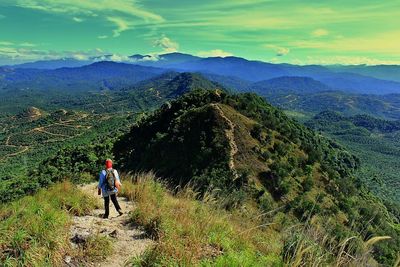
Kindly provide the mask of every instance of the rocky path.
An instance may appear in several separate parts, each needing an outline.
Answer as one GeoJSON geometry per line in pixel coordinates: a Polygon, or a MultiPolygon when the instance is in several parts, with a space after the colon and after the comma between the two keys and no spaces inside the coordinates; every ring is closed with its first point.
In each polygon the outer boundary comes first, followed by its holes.
{"type": "MultiPolygon", "coordinates": [[[[121,266],[125,266],[128,260],[143,253],[147,248],[153,244],[152,240],[147,238],[144,232],[129,224],[129,213],[135,208],[133,202],[129,201],[122,197],[118,197],[118,201],[124,213],[121,217],[118,214],[110,200],[110,215],[108,219],[100,218],[104,214],[103,201],[97,194],[97,182],[80,187],[85,192],[93,194],[99,201],[99,209],[93,210],[91,214],[79,217],[75,216],[73,219],[73,224],[70,231],[71,235],[71,242],[74,248],[80,245],[78,243],[84,243],[90,236],[101,235],[111,237],[113,244],[113,253],[105,260],[101,262],[89,262],[84,264],[84,266],[102,266],[106,267],[121,266]]],[[[67,256],[64,260],[66,266],[82,266],[82,263],[78,264],[73,262],[75,260],[67,256]]]]}
{"type": "Polygon", "coordinates": [[[235,167],[235,163],[234,158],[238,151],[237,145],[236,145],[234,132],[235,130],[235,126],[233,122],[228,118],[225,115],[222,109],[216,104],[211,104],[217,111],[222,118],[226,121],[229,127],[229,128],[225,130],[225,135],[227,139],[229,142],[230,147],[229,168],[233,173],[236,180],[238,178],[238,174],[235,167]]]}

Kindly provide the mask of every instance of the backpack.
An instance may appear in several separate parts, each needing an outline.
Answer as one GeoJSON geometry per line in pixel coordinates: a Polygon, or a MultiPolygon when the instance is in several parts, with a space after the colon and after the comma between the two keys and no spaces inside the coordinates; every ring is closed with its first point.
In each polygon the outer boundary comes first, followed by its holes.
{"type": "Polygon", "coordinates": [[[107,169],[106,172],[105,180],[107,191],[114,191],[115,189],[115,180],[116,180],[115,176],[114,169],[107,169]]]}

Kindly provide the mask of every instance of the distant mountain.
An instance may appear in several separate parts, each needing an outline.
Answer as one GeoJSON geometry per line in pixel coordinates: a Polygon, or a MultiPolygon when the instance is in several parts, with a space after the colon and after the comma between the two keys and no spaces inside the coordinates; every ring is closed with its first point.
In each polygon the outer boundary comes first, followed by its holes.
{"type": "Polygon", "coordinates": [[[307,124],[309,126],[314,129],[317,129],[322,131],[347,130],[357,127],[365,128],[369,131],[384,133],[390,133],[400,131],[400,120],[394,121],[379,119],[375,117],[365,114],[360,114],[352,116],[344,116],[338,112],[330,111],[324,111],[314,116],[307,124]]]}
{"type": "Polygon", "coordinates": [[[196,61],[202,59],[199,57],[193,56],[193,55],[175,52],[174,53],[170,53],[162,54],[155,56],[147,55],[143,55],[137,54],[130,56],[130,59],[132,59],[132,63],[147,66],[161,67],[168,68],[172,68],[177,64],[183,64],[183,63],[196,61]]]}
{"type": "Polygon", "coordinates": [[[256,82],[284,76],[298,76],[309,77],[324,83],[328,86],[334,89],[349,92],[371,94],[379,94],[400,93],[400,82],[389,81],[366,76],[354,73],[333,71],[326,67],[315,65],[301,66],[286,64],[275,64],[258,61],[250,61],[242,58],[234,57],[211,57],[189,62],[187,62],[170,65],[169,67],[182,71],[200,72],[210,74],[214,74],[226,76],[230,76],[249,81],[256,82]]]}
{"type": "Polygon", "coordinates": [[[159,55],[160,61],[163,63],[173,64],[187,62],[191,62],[196,61],[202,59],[199,57],[188,54],[187,54],[175,52],[173,53],[168,53],[159,55]]]}
{"type": "MultiPolygon", "coordinates": [[[[215,81],[219,82],[227,87],[231,87],[240,91],[252,90],[247,86],[251,83],[260,82],[281,77],[309,77],[324,84],[331,89],[338,90],[350,93],[371,94],[383,95],[387,94],[400,93],[400,66],[329,66],[309,65],[303,66],[287,64],[275,64],[259,61],[253,61],[238,57],[212,57],[204,58],[182,53],[175,52],[158,55],[145,55],[135,54],[126,59],[126,63],[150,67],[163,68],[169,71],[184,72],[198,72],[215,81]]],[[[99,61],[112,61],[115,55],[109,54],[91,58],[85,61],[81,61],[74,59],[64,59],[49,61],[41,61],[6,67],[9,69],[47,69],[51,70],[62,67],[79,67],[99,61]]],[[[277,87],[287,90],[282,84],[277,87]]],[[[299,90],[302,85],[298,85],[296,89],[299,90]]],[[[32,75],[23,72],[21,75],[32,75]]],[[[293,84],[286,84],[292,87],[293,84]]]]}
{"type": "Polygon", "coordinates": [[[351,94],[338,91],[328,91],[308,94],[267,95],[267,98],[271,103],[284,109],[313,115],[326,110],[330,110],[340,112],[346,115],[350,116],[358,114],[366,114],[387,119],[396,120],[400,120],[400,94],[384,95],[383,96],[377,95],[351,94]]]}
{"type": "Polygon", "coordinates": [[[372,66],[364,65],[348,65],[350,66],[342,65],[333,65],[331,66],[327,66],[328,69],[338,72],[349,72],[359,74],[376,78],[380,79],[389,80],[400,82],[400,65],[376,65],[372,66]]]}
{"type": "Polygon", "coordinates": [[[263,96],[271,95],[286,94],[302,94],[315,93],[325,91],[332,91],[333,89],[326,85],[318,81],[308,77],[294,77],[286,76],[284,77],[280,77],[258,82],[254,83],[250,86],[250,90],[255,92],[263,96]]]}
{"type": "Polygon", "coordinates": [[[121,63],[103,61],[76,68],[61,68],[53,70],[21,69],[0,68],[0,88],[7,89],[28,89],[51,90],[86,91],[93,91],[105,89],[113,90],[120,89],[130,86],[138,82],[158,75],[166,71],[158,68],[121,63]]]}
{"type": "Polygon", "coordinates": [[[10,66],[6,66],[9,68],[26,69],[55,69],[65,67],[79,67],[93,63],[93,61],[91,60],[79,60],[71,58],[61,58],[63,59],[50,60],[46,60],[31,62],[20,64],[10,66]]]}
{"type": "Polygon", "coordinates": [[[333,88],[347,92],[357,93],[364,94],[375,94],[380,95],[387,94],[400,93],[400,82],[389,81],[352,73],[317,73],[310,76],[324,83],[333,88]]]}
{"type": "Polygon", "coordinates": [[[138,83],[132,87],[125,89],[125,91],[132,92],[136,94],[143,96],[141,97],[151,96],[155,97],[154,102],[158,102],[173,99],[195,89],[201,89],[210,90],[221,89],[222,86],[214,82],[208,80],[199,74],[193,73],[186,73],[168,72],[161,75],[138,83]]]}

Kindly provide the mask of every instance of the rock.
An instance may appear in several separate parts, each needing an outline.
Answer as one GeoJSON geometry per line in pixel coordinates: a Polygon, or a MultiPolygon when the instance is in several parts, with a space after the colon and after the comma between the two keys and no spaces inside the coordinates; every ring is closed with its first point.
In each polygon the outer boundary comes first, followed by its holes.
{"type": "Polygon", "coordinates": [[[67,263],[67,264],[71,262],[72,259],[71,256],[66,256],[64,259],[65,263],[67,263]]]}
{"type": "Polygon", "coordinates": [[[72,240],[70,241],[76,244],[82,244],[86,243],[87,239],[88,238],[82,235],[76,234],[75,233],[74,237],[73,237],[69,240],[72,240]]]}
{"type": "Polygon", "coordinates": [[[117,230],[112,231],[109,235],[109,236],[113,238],[117,238],[117,234],[118,234],[117,230]]]}

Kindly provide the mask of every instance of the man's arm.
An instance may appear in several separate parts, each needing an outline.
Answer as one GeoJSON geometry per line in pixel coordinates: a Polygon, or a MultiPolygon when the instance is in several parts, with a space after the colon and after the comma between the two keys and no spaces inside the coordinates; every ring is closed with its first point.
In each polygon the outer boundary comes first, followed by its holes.
{"type": "Polygon", "coordinates": [[[115,185],[119,193],[122,183],[121,185],[119,174],[117,170],[114,170],[115,180],[116,178],[115,185]]]}

